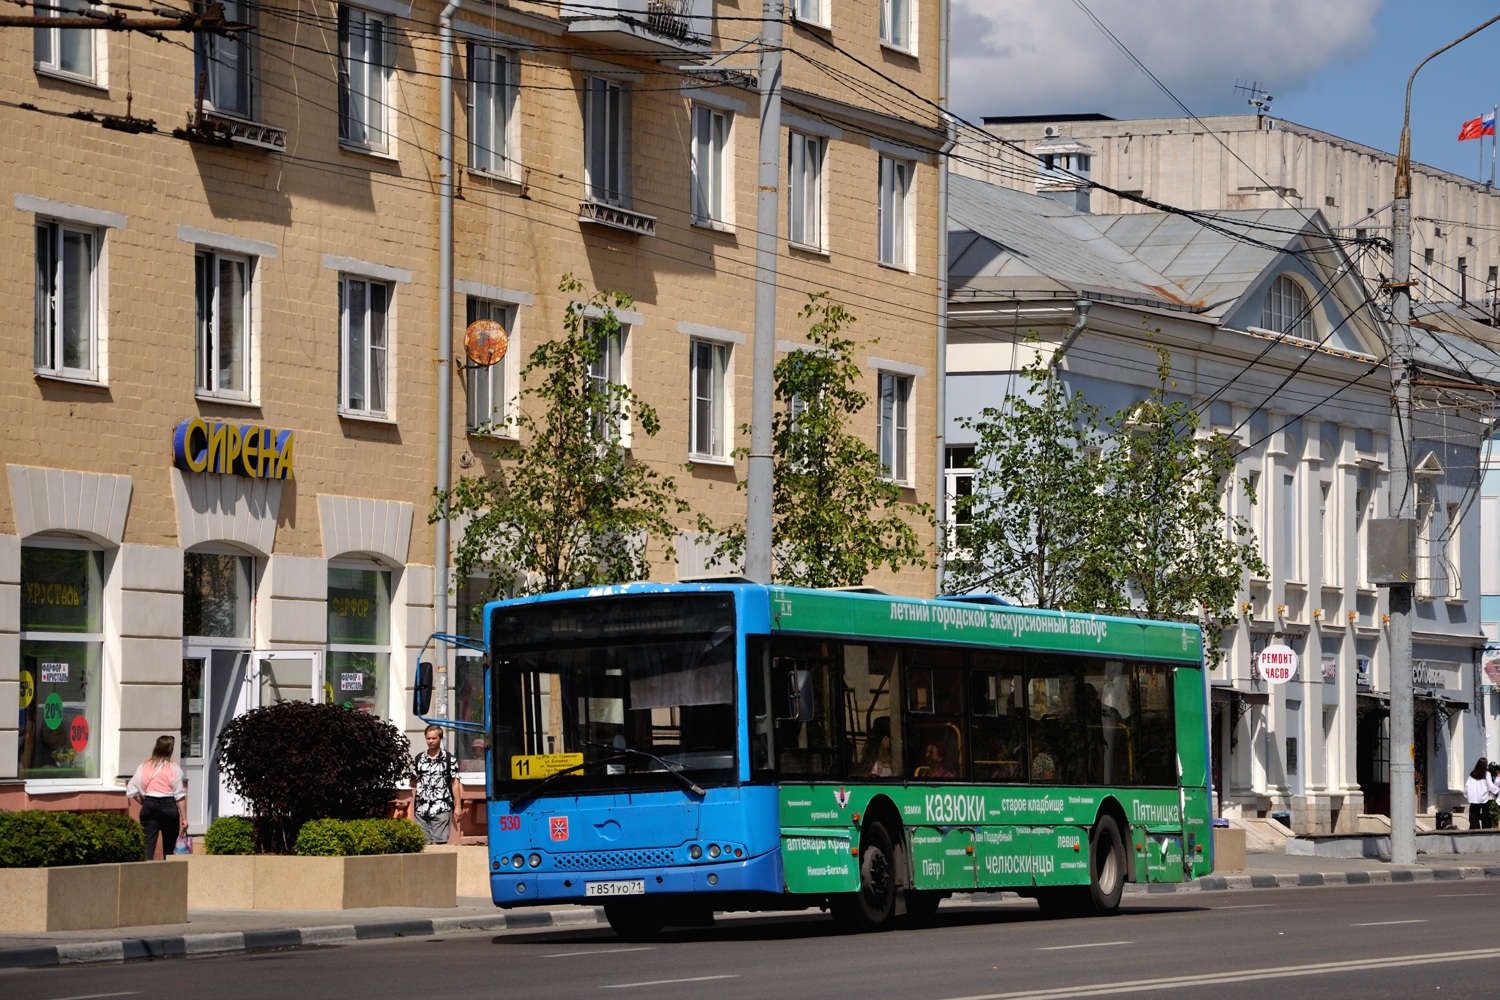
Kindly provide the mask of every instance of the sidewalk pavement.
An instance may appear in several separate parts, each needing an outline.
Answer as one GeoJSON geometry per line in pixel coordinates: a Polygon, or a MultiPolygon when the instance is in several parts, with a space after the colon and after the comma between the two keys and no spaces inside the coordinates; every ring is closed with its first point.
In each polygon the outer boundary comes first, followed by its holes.
{"type": "MultiPolygon", "coordinates": [[[[333,911],[191,910],[186,923],[101,930],[0,935],[0,969],[231,953],[397,937],[420,937],[467,932],[504,932],[605,925],[602,907],[569,906],[501,911],[483,897],[460,897],[455,908],[435,909],[394,907],[333,911]]],[[[1127,885],[1129,895],[1500,878],[1500,852],[1420,855],[1413,865],[1397,867],[1381,858],[1332,858],[1248,851],[1243,872],[1216,874],[1185,884],[1127,885]]]]}

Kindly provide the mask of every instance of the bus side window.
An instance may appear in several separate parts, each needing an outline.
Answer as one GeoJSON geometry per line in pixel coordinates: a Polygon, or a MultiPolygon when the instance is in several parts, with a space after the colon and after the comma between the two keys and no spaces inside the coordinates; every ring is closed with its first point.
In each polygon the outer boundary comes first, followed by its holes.
{"type": "Polygon", "coordinates": [[[975,780],[984,781],[1022,781],[1026,779],[1023,761],[1026,749],[1025,721],[1022,713],[1020,669],[1018,665],[1005,666],[1001,655],[980,654],[971,677],[971,740],[975,780]]]}
{"type": "Polygon", "coordinates": [[[802,640],[775,645],[771,663],[772,710],[775,714],[775,740],[778,768],[785,777],[839,777],[843,768],[843,755],[839,741],[839,710],[842,700],[834,693],[842,690],[842,680],[836,673],[831,650],[826,643],[802,640]]]}

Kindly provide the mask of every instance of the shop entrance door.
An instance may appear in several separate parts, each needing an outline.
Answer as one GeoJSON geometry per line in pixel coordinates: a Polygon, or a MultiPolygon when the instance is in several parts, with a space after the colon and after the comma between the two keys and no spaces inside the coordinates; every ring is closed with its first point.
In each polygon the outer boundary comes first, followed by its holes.
{"type": "Polygon", "coordinates": [[[238,815],[244,812],[243,802],[225,784],[216,759],[220,734],[230,720],[256,706],[258,690],[253,682],[251,656],[248,650],[206,648],[188,645],[183,657],[181,763],[188,788],[187,807],[190,833],[200,834],[220,815],[238,815]]]}

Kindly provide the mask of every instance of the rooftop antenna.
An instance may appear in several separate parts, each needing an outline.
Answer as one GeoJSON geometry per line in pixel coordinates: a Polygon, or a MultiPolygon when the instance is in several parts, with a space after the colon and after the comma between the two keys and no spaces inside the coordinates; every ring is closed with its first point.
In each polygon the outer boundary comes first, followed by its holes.
{"type": "Polygon", "coordinates": [[[1248,103],[1256,108],[1258,121],[1263,117],[1271,114],[1273,97],[1272,95],[1264,91],[1259,81],[1251,81],[1247,83],[1236,82],[1235,91],[1248,95],[1248,103]]]}

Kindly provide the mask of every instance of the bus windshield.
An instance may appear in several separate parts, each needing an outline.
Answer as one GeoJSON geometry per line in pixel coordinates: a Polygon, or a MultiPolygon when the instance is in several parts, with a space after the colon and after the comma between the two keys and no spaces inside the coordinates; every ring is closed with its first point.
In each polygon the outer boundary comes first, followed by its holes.
{"type": "Polygon", "coordinates": [[[494,735],[497,795],[521,794],[538,780],[566,768],[553,784],[559,792],[616,791],[677,786],[667,769],[691,775],[699,783],[731,783],[737,775],[735,711],[736,639],[733,597],[723,593],[699,595],[627,595],[571,602],[565,606],[546,602],[495,608],[490,625],[494,667],[494,735]]]}

